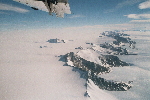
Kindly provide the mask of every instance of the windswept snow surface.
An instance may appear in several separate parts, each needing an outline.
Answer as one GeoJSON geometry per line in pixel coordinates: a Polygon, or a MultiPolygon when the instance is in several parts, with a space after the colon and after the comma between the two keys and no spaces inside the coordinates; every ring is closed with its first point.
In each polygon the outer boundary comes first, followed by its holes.
{"type": "Polygon", "coordinates": [[[78,33],[78,31],[74,31],[74,34],[62,29],[60,30],[46,29],[48,30],[42,29],[44,30],[33,30],[23,31],[5,32],[0,34],[0,76],[0,100],[85,100],[84,94],[87,88],[83,85],[87,82],[80,77],[79,73],[73,72],[71,67],[67,66],[63,66],[64,62],[59,61],[60,57],[57,57],[71,51],[78,51],[74,48],[81,46],[86,47],[88,46],[84,42],[92,42],[96,41],[95,37],[98,36],[94,33],[91,37],[91,33],[78,33]],[[72,40],[67,43],[50,43],[45,41],[55,38],[63,39],[68,40],[72,40]],[[44,48],[40,48],[41,45],[44,48]]]}
{"type": "MultiPolygon", "coordinates": [[[[73,67],[65,66],[65,63],[61,61],[59,56],[71,52],[77,52],[83,57],[89,60],[97,61],[95,57],[91,58],[87,58],[87,54],[83,54],[92,52],[90,51],[82,52],[78,52],[79,50],[74,48],[82,46],[82,48],[91,48],[91,45],[85,43],[90,43],[97,44],[104,43],[104,41],[110,42],[113,38],[103,37],[99,37],[100,33],[104,31],[104,30],[96,32],[90,31],[84,31],[84,28],[79,30],[75,29],[62,29],[58,30],[54,29],[48,29],[34,30],[22,31],[4,32],[0,34],[0,88],[0,100],[149,100],[150,96],[150,90],[149,86],[150,80],[150,52],[149,48],[150,38],[148,39],[149,33],[139,32],[125,32],[131,35],[131,38],[134,38],[137,43],[138,50],[134,50],[139,53],[136,55],[120,55],[119,58],[124,61],[135,64],[132,66],[128,66],[116,68],[111,68],[114,70],[107,74],[103,74],[100,76],[109,80],[124,81],[133,81],[133,87],[129,90],[124,92],[122,91],[108,91],[99,89],[89,78],[89,83],[87,83],[86,80],[80,77],[80,73],[73,71],[73,67]],[[55,39],[57,38],[67,40],[67,43],[53,43],[45,42],[51,39],[55,39]],[[87,90],[90,97],[83,96],[87,90]],[[88,87],[85,86],[86,82],[88,87]]],[[[100,50],[99,53],[105,50],[95,46],[94,50],[100,50]]],[[[98,55],[93,53],[89,56],[96,56],[98,55]]]]}

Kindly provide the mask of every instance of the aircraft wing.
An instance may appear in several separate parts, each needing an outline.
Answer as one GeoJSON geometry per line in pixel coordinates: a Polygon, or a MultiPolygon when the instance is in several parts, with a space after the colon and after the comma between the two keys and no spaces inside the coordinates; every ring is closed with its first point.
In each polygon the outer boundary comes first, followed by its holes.
{"type": "Polygon", "coordinates": [[[52,15],[52,13],[55,13],[57,17],[64,17],[64,13],[69,14],[71,14],[70,8],[68,2],[68,0],[12,0],[23,4],[24,4],[28,6],[29,6],[35,10],[40,10],[44,11],[49,12],[50,15],[52,15]],[[56,1],[58,2],[53,2],[56,1]]]}

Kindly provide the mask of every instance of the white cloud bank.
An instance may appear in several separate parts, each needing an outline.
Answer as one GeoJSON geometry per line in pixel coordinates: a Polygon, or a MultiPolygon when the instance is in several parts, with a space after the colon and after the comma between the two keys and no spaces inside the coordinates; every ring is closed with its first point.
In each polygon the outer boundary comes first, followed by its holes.
{"type": "Polygon", "coordinates": [[[138,22],[141,26],[141,23],[146,24],[150,23],[150,14],[131,14],[127,15],[123,15],[126,16],[129,18],[131,18],[135,20],[131,20],[130,23],[136,23],[136,26],[138,22]]]}
{"type": "MultiPolygon", "coordinates": [[[[146,23],[144,24],[149,24],[150,22],[150,14],[149,13],[145,14],[147,13],[143,14],[133,14],[125,15],[123,15],[128,17],[126,18],[131,18],[135,20],[131,20],[130,23],[136,23],[136,25],[139,24],[141,24],[139,25],[146,23]]],[[[145,9],[150,8],[150,0],[146,0],[146,1],[139,4],[139,9],[145,9]]],[[[140,1],[141,0],[139,0],[139,1],[140,1]]]]}
{"type": "Polygon", "coordinates": [[[150,18],[150,14],[130,14],[128,15],[124,15],[127,16],[129,18],[138,19],[147,18],[145,19],[150,18]]]}
{"type": "Polygon", "coordinates": [[[30,11],[28,10],[14,6],[2,3],[0,3],[0,10],[14,11],[20,13],[25,13],[30,11]]]}
{"type": "Polygon", "coordinates": [[[142,23],[150,23],[150,19],[146,20],[132,20],[129,22],[133,22],[142,23]]]}
{"type": "Polygon", "coordinates": [[[139,5],[139,9],[145,9],[150,8],[150,0],[144,2],[140,4],[139,5]]]}

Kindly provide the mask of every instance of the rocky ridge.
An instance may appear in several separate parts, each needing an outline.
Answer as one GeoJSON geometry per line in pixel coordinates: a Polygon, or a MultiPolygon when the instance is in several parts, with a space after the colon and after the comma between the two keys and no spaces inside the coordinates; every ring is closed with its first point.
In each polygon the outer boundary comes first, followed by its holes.
{"type": "Polygon", "coordinates": [[[136,47],[135,48],[136,42],[131,40],[132,39],[128,37],[131,36],[123,33],[114,32],[110,31],[106,31],[106,32],[101,33],[101,35],[113,38],[114,39],[116,40],[111,43],[106,43],[106,42],[102,44],[100,44],[100,47],[104,48],[109,49],[116,52],[116,53],[113,54],[120,55],[132,55],[130,54],[129,54],[127,49],[124,47],[127,45],[130,47],[128,48],[135,49],[136,47]]]}
{"type": "MultiPolygon", "coordinates": [[[[61,57],[61,59],[65,59],[62,61],[66,62],[67,65],[73,67],[74,69],[74,71],[79,71],[82,77],[83,78],[87,80],[87,83],[84,85],[87,86],[88,85],[89,79],[93,81],[95,85],[96,85],[101,89],[111,91],[126,91],[132,87],[132,81],[124,82],[120,82],[112,80],[108,80],[100,77],[101,74],[107,74],[111,72],[113,67],[120,67],[129,66],[132,64],[123,61],[119,59],[120,58],[115,55],[131,55],[127,52],[129,51],[125,48],[123,48],[124,46],[129,45],[130,48],[135,49],[135,44],[137,43],[133,41],[128,37],[126,39],[126,36],[129,36],[129,35],[121,33],[118,33],[110,31],[109,32],[107,31],[108,32],[103,32],[102,35],[105,36],[116,39],[112,43],[108,43],[106,42],[102,44],[96,44],[90,43],[88,44],[93,46],[90,48],[80,49],[77,53],[71,52],[61,57]],[[92,54],[95,53],[96,55],[92,54]],[[96,47],[100,46],[99,47],[99,48],[96,47]],[[104,52],[106,53],[103,53],[104,52]]],[[[85,96],[91,97],[88,95],[88,91],[85,92],[85,96]]],[[[101,35],[100,38],[102,37],[101,35]]]]}

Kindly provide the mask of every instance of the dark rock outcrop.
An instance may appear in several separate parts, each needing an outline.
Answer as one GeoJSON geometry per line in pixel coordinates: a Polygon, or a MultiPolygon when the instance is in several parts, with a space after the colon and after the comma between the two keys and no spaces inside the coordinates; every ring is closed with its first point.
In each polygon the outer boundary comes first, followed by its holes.
{"type": "Polygon", "coordinates": [[[130,85],[128,81],[128,83],[122,82],[118,82],[111,80],[107,80],[103,78],[97,76],[92,73],[91,74],[89,77],[94,83],[96,85],[101,89],[111,91],[126,91],[132,87],[131,83],[130,85]]]}
{"type": "Polygon", "coordinates": [[[100,47],[105,48],[113,51],[111,52],[116,55],[128,55],[128,52],[126,48],[125,49],[121,47],[115,47],[112,45],[108,43],[107,43],[100,44],[100,47]]]}
{"type": "Polygon", "coordinates": [[[116,44],[118,45],[122,43],[128,43],[130,48],[135,49],[135,46],[136,42],[131,40],[131,38],[125,36],[129,36],[129,35],[122,33],[120,33],[109,31],[106,32],[103,32],[102,35],[113,38],[116,40],[115,43],[116,44]]]}
{"type": "MultiPolygon", "coordinates": [[[[112,67],[119,67],[128,66],[132,65],[128,63],[121,60],[116,56],[113,55],[131,55],[126,48],[123,48],[127,45],[125,44],[129,44],[129,47],[133,49],[135,48],[135,46],[136,42],[131,40],[129,37],[125,37],[130,35],[109,31],[106,32],[103,32],[102,35],[116,39],[110,43],[105,43],[99,45],[101,46],[91,43],[85,43],[87,44],[91,44],[91,46],[96,48],[96,49],[91,48],[87,48],[93,52],[85,51],[76,54],[73,52],[67,53],[67,54],[63,56],[62,55],[60,60],[66,62],[66,65],[73,67],[73,71],[77,71],[80,73],[80,77],[86,79],[87,81],[86,85],[85,86],[87,87],[89,80],[89,79],[93,81],[93,83],[99,87],[101,89],[111,91],[126,91],[132,87],[131,82],[132,81],[126,82],[119,82],[112,80],[107,80],[103,78],[100,77],[101,74],[106,74],[111,72],[112,67]],[[85,56],[87,52],[90,56],[85,56]],[[92,57],[89,61],[88,59],[87,61],[88,57],[92,57]],[[96,47],[97,47],[99,48],[97,49],[96,47]],[[98,58],[95,58],[96,56],[98,58]],[[106,48],[104,49],[101,48],[106,48]],[[93,57],[94,55],[95,57],[93,57]]],[[[86,91],[84,95],[85,96],[90,97],[87,91],[86,91]]],[[[75,48],[81,50],[84,49],[80,46],[81,47],[75,48]]],[[[50,40],[47,42],[51,42],[51,40],[50,40]]],[[[100,37],[102,37],[101,35],[100,37]]]]}
{"type": "Polygon", "coordinates": [[[116,67],[125,66],[129,66],[129,64],[125,62],[120,60],[117,56],[111,55],[102,55],[100,56],[99,57],[99,58],[102,63],[102,64],[107,65],[105,64],[109,64],[110,67],[116,67]]]}
{"type": "Polygon", "coordinates": [[[109,73],[110,71],[110,67],[108,67],[102,66],[93,62],[88,61],[80,57],[72,52],[69,53],[65,55],[67,61],[71,61],[73,63],[73,67],[76,67],[82,70],[87,71],[91,71],[93,73],[98,74],[96,75],[103,73],[109,73]]]}
{"type": "Polygon", "coordinates": [[[65,43],[65,40],[61,40],[56,38],[57,39],[50,39],[47,41],[45,42],[54,43],[65,43]]]}
{"type": "MultiPolygon", "coordinates": [[[[76,54],[72,52],[69,53],[62,57],[66,58],[65,59],[65,61],[69,64],[67,65],[69,65],[75,68],[79,68],[78,69],[83,71],[82,73],[78,72],[81,74],[82,74],[81,76],[83,77],[83,73],[84,73],[84,77],[86,80],[91,79],[94,83],[96,85],[101,89],[107,90],[110,91],[125,91],[131,88],[132,86],[128,83],[122,82],[118,82],[111,80],[112,81],[108,80],[107,80],[98,76],[98,75],[102,74],[106,73],[105,74],[110,72],[111,70],[110,66],[111,67],[128,66],[129,66],[129,64],[120,60],[117,56],[109,55],[103,55],[99,56],[100,62],[101,60],[102,65],[97,64],[93,62],[88,61],[82,58],[76,54]],[[68,63],[72,63],[74,65],[71,65],[68,63]],[[109,65],[109,67],[106,67],[106,65],[109,65]]],[[[88,96],[89,96],[87,92],[83,95],[88,96]]],[[[78,71],[77,69],[76,71],[78,71]]]]}

